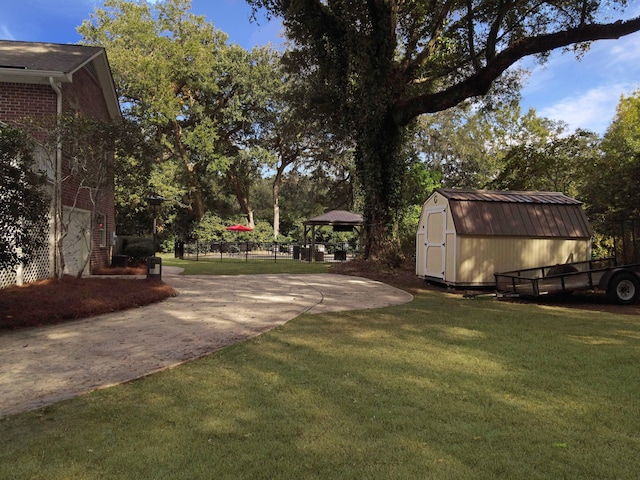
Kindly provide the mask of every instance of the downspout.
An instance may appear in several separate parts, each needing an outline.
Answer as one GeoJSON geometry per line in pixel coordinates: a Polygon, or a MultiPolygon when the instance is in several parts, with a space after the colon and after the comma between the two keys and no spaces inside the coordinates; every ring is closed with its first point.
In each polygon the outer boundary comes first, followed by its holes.
{"type": "MultiPolygon", "coordinates": [[[[60,257],[59,252],[60,226],[62,211],[62,191],[61,187],[62,171],[62,147],[60,137],[58,132],[56,148],[54,187],[54,243],[54,255],[53,260],[55,278],[60,278],[63,274],[59,271],[61,267],[59,261],[60,257]]],[[[56,121],[59,125],[62,112],[62,92],[60,86],[55,82],[54,78],[50,75],[49,82],[57,96],[56,111],[56,121]]]]}

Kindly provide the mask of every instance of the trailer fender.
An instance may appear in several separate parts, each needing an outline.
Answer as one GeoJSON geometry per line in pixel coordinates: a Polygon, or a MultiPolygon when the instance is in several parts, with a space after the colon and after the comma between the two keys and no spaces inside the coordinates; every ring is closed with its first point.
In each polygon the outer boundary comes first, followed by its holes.
{"type": "Polygon", "coordinates": [[[612,277],[616,274],[620,272],[627,271],[623,268],[615,268],[608,270],[601,278],[598,287],[602,290],[606,291],[609,285],[609,283],[612,277]]]}

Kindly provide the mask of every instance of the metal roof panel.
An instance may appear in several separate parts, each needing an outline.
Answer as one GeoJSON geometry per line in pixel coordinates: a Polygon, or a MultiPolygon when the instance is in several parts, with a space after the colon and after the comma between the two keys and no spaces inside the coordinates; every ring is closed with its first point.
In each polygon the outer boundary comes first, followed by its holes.
{"type": "Polygon", "coordinates": [[[518,236],[548,238],[590,238],[593,233],[582,207],[582,202],[557,192],[507,192],[440,189],[435,190],[448,199],[456,231],[459,235],[500,236],[518,236]]]}

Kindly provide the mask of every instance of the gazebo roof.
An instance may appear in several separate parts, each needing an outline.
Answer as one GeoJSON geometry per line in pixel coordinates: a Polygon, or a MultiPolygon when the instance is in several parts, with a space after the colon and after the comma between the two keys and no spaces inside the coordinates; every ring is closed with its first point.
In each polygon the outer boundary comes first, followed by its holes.
{"type": "Polygon", "coordinates": [[[321,215],[307,220],[302,224],[307,225],[342,225],[359,226],[364,224],[362,215],[342,210],[332,210],[321,215]]]}

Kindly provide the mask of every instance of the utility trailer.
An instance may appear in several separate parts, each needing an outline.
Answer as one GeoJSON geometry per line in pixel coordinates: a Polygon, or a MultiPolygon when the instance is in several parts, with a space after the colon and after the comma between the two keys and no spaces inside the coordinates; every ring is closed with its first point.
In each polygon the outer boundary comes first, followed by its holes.
{"type": "Polygon", "coordinates": [[[640,264],[634,264],[617,266],[614,258],[602,259],[545,266],[495,274],[497,297],[519,296],[528,297],[536,297],[544,295],[568,293],[583,290],[604,290],[610,301],[620,304],[631,304],[636,302],[640,294],[640,264]]]}

